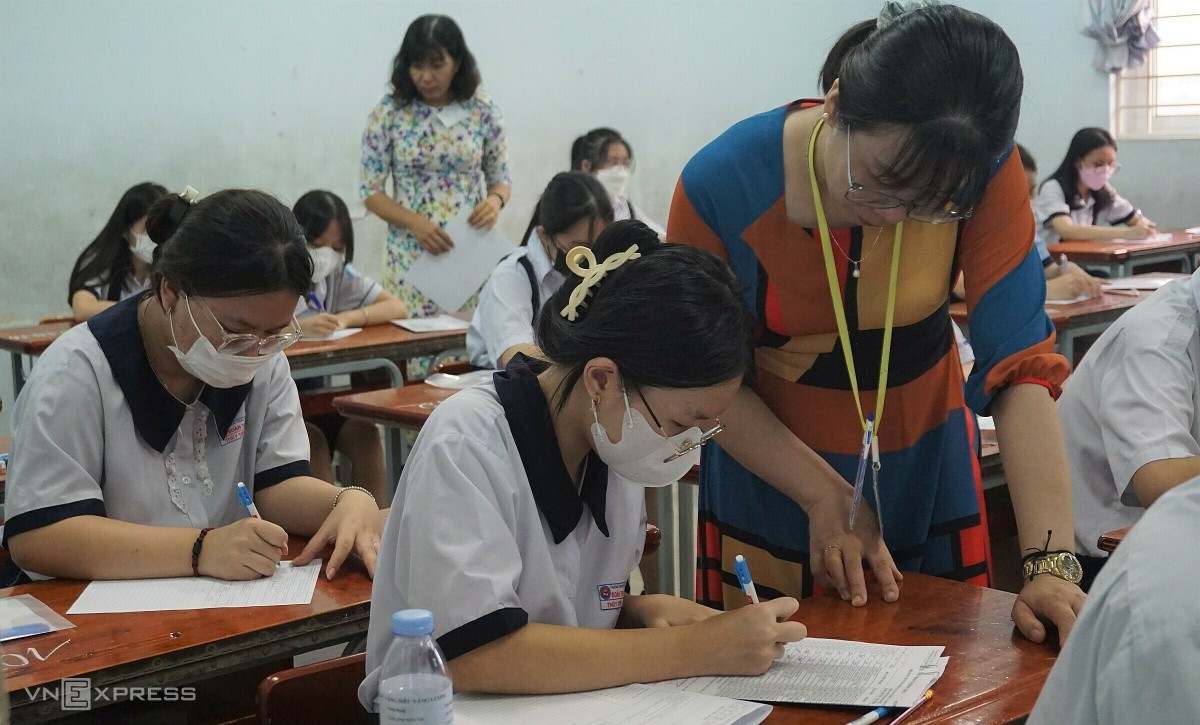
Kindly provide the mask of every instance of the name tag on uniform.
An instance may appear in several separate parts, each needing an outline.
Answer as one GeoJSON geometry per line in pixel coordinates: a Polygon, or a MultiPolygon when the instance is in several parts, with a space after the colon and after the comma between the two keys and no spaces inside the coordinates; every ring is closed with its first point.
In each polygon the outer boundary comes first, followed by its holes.
{"type": "Polygon", "coordinates": [[[245,434],[245,416],[243,415],[234,420],[228,430],[227,435],[221,440],[221,445],[224,446],[243,438],[245,434]]]}
{"type": "Polygon", "coordinates": [[[620,609],[623,605],[623,601],[626,584],[623,581],[619,583],[597,585],[599,603],[600,609],[605,610],[620,609]]]}

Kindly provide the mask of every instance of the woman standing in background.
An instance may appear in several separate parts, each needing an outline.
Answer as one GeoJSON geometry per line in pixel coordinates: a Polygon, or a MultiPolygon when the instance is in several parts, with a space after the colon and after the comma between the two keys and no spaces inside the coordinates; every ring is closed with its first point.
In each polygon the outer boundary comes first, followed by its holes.
{"type": "MultiPolygon", "coordinates": [[[[438,314],[439,308],[404,280],[408,269],[423,250],[436,255],[452,250],[454,242],[443,228],[466,208],[470,208],[469,224],[480,229],[492,229],[511,192],[505,133],[500,110],[488,96],[478,90],[481,78],[474,59],[457,24],[445,15],[424,15],[410,25],[393,63],[392,93],[381,100],[371,113],[364,133],[360,191],[367,209],[389,223],[383,286],[401,299],[414,317],[438,314]],[[389,175],[394,186],[391,197],[385,191],[389,175]]],[[[472,309],[477,298],[473,297],[465,306],[472,309]]]]}

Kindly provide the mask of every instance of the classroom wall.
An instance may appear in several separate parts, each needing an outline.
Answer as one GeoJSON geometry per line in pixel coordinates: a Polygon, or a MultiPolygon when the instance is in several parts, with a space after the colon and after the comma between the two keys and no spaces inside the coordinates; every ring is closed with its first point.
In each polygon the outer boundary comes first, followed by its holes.
{"type": "MultiPolygon", "coordinates": [[[[444,12],[458,19],[507,123],[515,192],[500,226],[514,240],[523,230],[538,193],[553,173],[566,167],[571,139],[594,125],[615,126],[630,139],[639,160],[630,195],[652,217],[664,223],[675,179],[692,153],[739,118],[816,92],[816,73],[830,44],[845,27],[878,11],[877,0],[760,0],[739,4],[720,0],[612,0],[602,3],[525,0],[518,2],[395,2],[387,0],[214,0],[196,3],[166,3],[143,0],[44,1],[0,3],[0,85],[6,100],[0,130],[0,324],[66,308],[66,278],[79,251],[98,231],[124,188],[151,179],[176,190],[189,183],[204,192],[231,186],[263,187],[290,203],[309,188],[324,187],[343,195],[358,217],[366,216],[356,196],[360,137],[367,114],[386,88],[391,62],[408,23],[421,12],[444,12]]],[[[1076,33],[1077,0],[963,0],[962,5],[991,16],[1006,28],[1022,52],[1028,86],[1019,137],[1046,167],[1055,165],[1076,127],[1107,124],[1107,79],[1091,70],[1092,42],[1076,33]]],[[[1186,161],[1198,142],[1130,142],[1122,145],[1121,189],[1155,188],[1154,198],[1137,198],[1150,216],[1171,227],[1196,223],[1184,190],[1197,188],[1200,176],[1186,161]]],[[[380,274],[384,228],[376,219],[359,218],[357,266],[374,277],[380,274]]],[[[7,355],[0,362],[0,433],[8,432],[12,395],[7,355]]]]}

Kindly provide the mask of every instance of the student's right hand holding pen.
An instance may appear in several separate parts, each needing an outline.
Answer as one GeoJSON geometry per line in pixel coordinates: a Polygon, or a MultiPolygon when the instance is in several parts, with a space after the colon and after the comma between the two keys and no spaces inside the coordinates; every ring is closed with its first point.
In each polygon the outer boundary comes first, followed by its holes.
{"type": "Polygon", "coordinates": [[[807,634],[806,625],[788,619],[797,611],[799,604],[795,598],[785,597],[757,604],[753,604],[716,615],[694,626],[703,629],[704,634],[698,641],[701,646],[710,650],[711,675],[759,675],[767,671],[773,661],[783,656],[785,643],[802,640],[807,634]]]}
{"type": "Polygon", "coordinates": [[[284,529],[273,523],[257,518],[246,518],[226,526],[214,529],[205,537],[200,553],[198,568],[201,575],[227,580],[247,580],[270,576],[275,573],[277,564],[287,552],[288,535],[284,529]]]}
{"type": "Polygon", "coordinates": [[[320,312],[319,314],[304,318],[298,321],[304,336],[311,338],[325,338],[342,327],[342,323],[336,315],[326,312],[320,312]]]}

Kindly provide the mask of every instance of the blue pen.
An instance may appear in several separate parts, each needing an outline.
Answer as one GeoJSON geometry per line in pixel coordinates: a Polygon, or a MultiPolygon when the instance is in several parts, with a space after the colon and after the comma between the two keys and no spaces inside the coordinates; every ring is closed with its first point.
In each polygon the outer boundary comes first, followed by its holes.
{"type": "Polygon", "coordinates": [[[309,292],[307,299],[309,303],[313,308],[319,312],[323,312],[324,310],[320,300],[315,292],[309,292]]]}
{"type": "Polygon", "coordinates": [[[890,708],[881,706],[850,722],[848,725],[869,725],[888,715],[890,708]]]}
{"type": "Polygon", "coordinates": [[[735,574],[748,600],[751,604],[757,604],[760,602],[746,562],[743,556],[739,554],[735,557],[734,568],[735,574]]]}
{"type": "Polygon", "coordinates": [[[30,623],[32,624],[18,625],[0,630],[0,641],[5,641],[22,637],[51,632],[53,627],[46,623],[30,623]]]}
{"type": "MultiPolygon", "coordinates": [[[[237,487],[238,496],[241,502],[245,507],[249,515],[253,518],[263,520],[254,503],[252,498],[243,482],[238,482],[237,487]]],[[[277,567],[284,564],[281,562],[276,562],[277,567]]],[[[281,553],[286,553],[285,549],[281,548],[281,553]]]]}
{"type": "Polygon", "coordinates": [[[852,531],[856,523],[857,512],[862,494],[868,460],[871,454],[872,439],[874,426],[874,411],[868,414],[862,444],[862,449],[856,474],[852,504],[849,520],[849,527],[852,531]]]}

